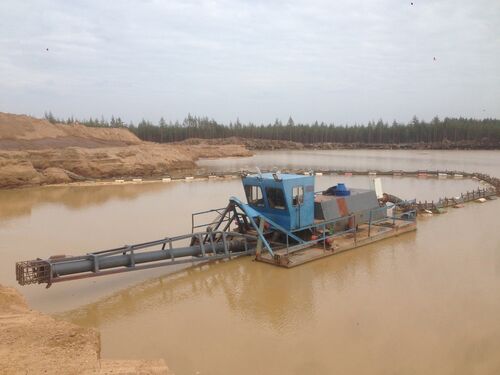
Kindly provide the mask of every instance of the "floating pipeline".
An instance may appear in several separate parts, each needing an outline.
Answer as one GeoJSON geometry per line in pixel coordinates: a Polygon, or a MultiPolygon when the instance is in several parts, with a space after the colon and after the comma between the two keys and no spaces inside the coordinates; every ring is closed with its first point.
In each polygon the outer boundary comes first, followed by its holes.
{"type": "MultiPolygon", "coordinates": [[[[177,264],[216,261],[244,255],[255,255],[256,260],[288,268],[387,238],[416,230],[416,216],[418,212],[439,212],[443,208],[483,198],[492,199],[500,192],[500,180],[485,174],[450,171],[385,171],[319,170],[315,171],[301,170],[287,170],[283,172],[262,173],[250,175],[243,171],[206,175],[227,178],[237,178],[241,176],[248,203],[244,203],[232,196],[227,207],[205,211],[193,214],[192,232],[185,235],[107,250],[88,253],[81,256],[59,256],[16,263],[16,280],[22,285],[45,283],[49,286],[56,282],[111,274],[129,271],[177,264]],[[314,191],[314,179],[319,175],[340,175],[399,176],[449,178],[470,178],[486,182],[489,186],[485,188],[466,192],[457,197],[444,197],[435,202],[405,201],[385,193],[386,200],[378,201],[375,191],[363,189],[331,188],[321,194],[314,191]],[[202,214],[215,214],[216,218],[202,225],[195,225],[194,216],[202,214]],[[394,202],[394,213],[389,213],[386,201],[394,202]],[[172,243],[182,241],[176,248],[172,243]]],[[[204,177],[199,175],[191,179],[204,177]]]]}
{"type": "MultiPolygon", "coordinates": [[[[381,176],[431,178],[448,178],[452,179],[467,178],[482,181],[490,185],[491,189],[481,189],[484,190],[493,191],[495,195],[500,196],[500,179],[483,173],[473,172],[442,170],[368,170],[361,171],[341,169],[319,169],[315,170],[305,169],[281,169],[281,173],[306,174],[321,176],[332,175],[357,176],[381,176]]],[[[189,175],[169,176],[158,179],[144,179],[143,182],[152,182],[156,181],[167,182],[186,181],[186,179],[193,180],[201,180],[223,178],[238,178],[251,172],[244,170],[239,170],[235,171],[226,171],[207,173],[196,173],[189,175]]],[[[262,173],[271,173],[276,171],[276,169],[262,169],[262,173]]],[[[468,192],[464,192],[460,195],[466,196],[468,192]]],[[[132,182],[133,178],[129,181],[123,180],[123,182],[132,182]]],[[[437,200],[445,200],[446,196],[437,200]]]]}

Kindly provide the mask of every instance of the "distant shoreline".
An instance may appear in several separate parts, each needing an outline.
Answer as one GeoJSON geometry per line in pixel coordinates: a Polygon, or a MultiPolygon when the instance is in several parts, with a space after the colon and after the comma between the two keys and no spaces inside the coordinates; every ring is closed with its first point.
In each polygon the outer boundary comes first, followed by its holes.
{"type": "Polygon", "coordinates": [[[487,150],[500,150],[500,145],[457,142],[441,143],[422,143],[400,144],[382,144],[374,143],[370,144],[352,143],[317,143],[307,144],[285,141],[271,141],[265,140],[260,144],[252,139],[247,142],[243,139],[242,142],[249,150],[298,150],[302,149],[307,150],[456,150],[460,151],[487,150]]]}
{"type": "MultiPolygon", "coordinates": [[[[135,185],[139,184],[197,180],[211,178],[227,179],[232,177],[217,170],[198,166],[195,161],[202,159],[208,160],[231,159],[254,156],[256,152],[263,151],[267,152],[278,151],[322,151],[345,150],[351,151],[372,150],[430,151],[495,151],[499,149],[470,149],[450,148],[446,149],[428,148],[393,148],[369,147],[361,148],[337,147],[333,148],[325,147],[313,147],[309,145],[304,145],[293,147],[284,147],[282,143],[277,147],[262,147],[258,148],[244,145],[234,145],[239,147],[235,153],[227,152],[228,145],[222,145],[218,154],[216,145],[207,145],[211,152],[207,153],[208,155],[197,158],[191,164],[185,165],[181,162],[177,169],[175,163],[170,164],[170,168],[164,169],[161,174],[156,171],[138,170],[137,168],[123,169],[122,165],[115,169],[100,172],[100,176],[89,176],[79,175],[71,171],[71,164],[66,164],[67,169],[51,167],[41,171],[47,180],[35,179],[17,180],[15,184],[9,183],[9,179],[2,179],[0,174],[0,190],[20,189],[34,187],[74,186],[74,187],[135,185]],[[131,173],[117,174],[121,171],[131,173]],[[247,150],[245,153],[240,150],[247,150]]],[[[203,148],[203,144],[196,146],[197,149],[203,148]]],[[[18,171],[14,169],[14,174],[18,171]]],[[[79,166],[75,163],[74,167],[79,166]]],[[[0,159],[2,153],[0,150],[0,159]]]]}
{"type": "MultiPolygon", "coordinates": [[[[209,139],[189,138],[181,142],[165,143],[148,142],[140,139],[126,128],[89,127],[76,124],[55,124],[43,119],[38,119],[24,115],[17,115],[0,112],[0,189],[4,189],[48,185],[92,184],[96,181],[108,184],[115,180],[134,179],[161,179],[165,177],[188,177],[190,173],[198,168],[196,161],[201,158],[248,157],[259,151],[338,150],[500,150],[500,144],[486,138],[474,141],[462,141],[452,142],[447,140],[437,143],[329,143],[303,143],[291,141],[234,137],[209,139]]],[[[204,170],[209,174],[216,171],[204,170]]]]}
{"type": "Polygon", "coordinates": [[[485,141],[478,142],[474,141],[460,141],[454,142],[450,141],[429,143],[422,142],[416,143],[399,143],[395,144],[379,143],[341,143],[327,142],[305,143],[282,140],[243,138],[230,137],[230,138],[209,139],[191,138],[185,140],[181,142],[167,143],[161,143],[165,145],[200,145],[204,144],[209,145],[244,145],[249,151],[296,150],[399,150],[500,150],[500,143],[485,141]]]}
{"type": "MultiPolygon", "coordinates": [[[[82,162],[91,164],[97,162],[93,160],[87,160],[79,158],[74,164],[67,160],[61,167],[51,167],[38,171],[42,178],[22,178],[24,173],[21,169],[16,168],[15,163],[3,163],[0,167],[0,172],[4,167],[4,175],[0,174],[0,190],[46,186],[95,186],[128,185],[141,183],[162,182],[163,179],[175,181],[205,178],[198,173],[201,168],[204,175],[218,175],[218,170],[198,166],[196,161],[200,159],[227,159],[249,157],[260,151],[270,152],[275,151],[322,151],[345,150],[351,151],[372,150],[432,151],[496,151],[500,149],[431,148],[417,147],[413,148],[403,147],[377,147],[379,146],[352,148],[329,144],[319,145],[307,145],[297,144],[291,145],[280,141],[278,142],[264,142],[258,145],[250,144],[218,144],[220,145],[202,143],[190,145],[192,148],[186,145],[177,144],[173,147],[180,150],[185,147],[192,152],[196,150],[197,156],[188,163],[179,161],[171,163],[163,168],[156,170],[134,166],[125,167],[126,164],[120,163],[116,164],[117,169],[113,168],[99,171],[99,176],[87,176],[73,172],[72,169],[78,169],[82,162]],[[210,152],[203,153],[205,145],[210,152]],[[231,146],[240,146],[233,149],[227,147],[231,146]],[[11,171],[6,176],[6,169],[11,171]],[[22,175],[18,179],[16,174],[22,175]]],[[[22,153],[24,161],[30,158],[30,151],[0,151],[0,160],[8,154],[12,156],[22,153]]],[[[44,157],[46,153],[61,156],[60,152],[65,149],[38,151],[34,154],[44,157]]],[[[139,157],[142,150],[134,149],[139,157]]],[[[58,160],[47,160],[51,165],[58,160]]],[[[14,157],[7,159],[15,160],[19,159],[14,157]]],[[[164,143],[161,147],[168,148],[164,143]]],[[[230,178],[222,176],[218,178],[230,178]]],[[[160,162],[155,159],[154,163],[160,162]]]]}

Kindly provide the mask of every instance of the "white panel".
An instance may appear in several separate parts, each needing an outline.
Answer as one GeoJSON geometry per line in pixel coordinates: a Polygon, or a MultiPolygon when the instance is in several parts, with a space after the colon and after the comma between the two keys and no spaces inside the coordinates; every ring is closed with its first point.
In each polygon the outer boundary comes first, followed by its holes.
{"type": "Polygon", "coordinates": [[[381,178],[375,178],[372,180],[373,186],[373,188],[375,191],[377,198],[383,198],[383,191],[381,178]]]}

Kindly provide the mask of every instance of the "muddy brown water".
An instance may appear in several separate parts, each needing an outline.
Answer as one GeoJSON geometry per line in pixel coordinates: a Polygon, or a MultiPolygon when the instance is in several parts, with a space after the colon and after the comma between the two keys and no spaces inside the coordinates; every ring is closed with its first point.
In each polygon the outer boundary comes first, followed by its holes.
{"type": "MultiPolygon", "coordinates": [[[[58,284],[46,290],[43,286],[19,287],[32,307],[101,331],[103,358],[164,358],[176,374],[352,374],[493,374],[500,373],[500,199],[482,204],[469,204],[460,209],[450,209],[447,214],[419,219],[418,232],[376,243],[292,269],[281,269],[255,262],[248,257],[226,262],[189,268],[157,269],[58,284]]],[[[75,254],[189,232],[192,212],[225,205],[230,195],[243,196],[240,180],[224,180],[142,184],[117,186],[57,187],[0,191],[0,284],[15,285],[14,261],[58,254],[75,254]]],[[[500,177],[500,152],[490,151],[467,152],[361,151],[311,152],[262,153],[250,158],[202,161],[202,165],[209,168],[278,167],[337,167],[365,169],[380,168],[383,159],[387,169],[455,169],[485,172],[500,177]]],[[[451,196],[481,186],[475,181],[383,177],[384,190],[405,198],[434,199],[443,194],[451,196]]],[[[341,180],[355,187],[368,187],[369,177],[322,176],[316,179],[317,191],[341,180]]]]}

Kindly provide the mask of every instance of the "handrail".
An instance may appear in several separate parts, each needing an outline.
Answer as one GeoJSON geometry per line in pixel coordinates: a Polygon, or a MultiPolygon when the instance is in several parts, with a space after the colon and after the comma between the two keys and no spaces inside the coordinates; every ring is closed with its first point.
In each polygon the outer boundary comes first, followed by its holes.
{"type": "MultiPolygon", "coordinates": [[[[202,215],[206,215],[207,214],[216,212],[217,214],[222,215],[224,214],[224,210],[228,207],[222,207],[224,208],[219,208],[202,211],[191,213],[192,219],[192,233],[194,233],[194,229],[206,227],[214,223],[214,221],[206,223],[207,224],[199,224],[195,225],[195,218],[202,215]]],[[[220,222],[225,222],[229,219],[225,219],[220,222]]]]}
{"type": "MultiPolygon", "coordinates": [[[[349,221],[353,217],[355,222],[356,214],[351,214],[324,222],[316,223],[298,230],[310,229],[323,228],[323,236],[319,237],[315,240],[305,241],[296,245],[290,246],[288,236],[286,239],[286,244],[287,254],[302,250],[303,249],[323,241],[324,247],[327,239],[336,237],[353,232],[356,236],[356,224],[354,223],[352,228],[343,231],[339,231],[327,236],[326,233],[326,227],[341,220],[345,220],[349,221]]],[[[369,212],[370,214],[370,218],[368,223],[370,232],[372,224],[392,219],[394,225],[396,220],[409,221],[416,221],[417,210],[410,210],[403,213],[404,214],[411,214],[408,219],[403,218],[402,215],[396,216],[394,215],[390,216],[386,216],[382,219],[372,220],[372,213],[380,210],[393,208],[397,205],[392,204],[392,206],[383,206],[371,209],[369,212]]]]}
{"type": "Polygon", "coordinates": [[[126,245],[120,248],[111,249],[88,253],[82,256],[54,259],[49,259],[50,262],[57,263],[62,263],[76,260],[77,259],[88,259],[96,257],[105,257],[120,254],[124,255],[135,250],[142,250],[153,246],[171,243],[202,235],[203,236],[207,235],[214,236],[225,233],[225,235],[243,238],[246,240],[249,239],[254,239],[254,237],[246,234],[237,232],[212,231],[210,232],[199,232],[171,237],[167,237],[163,239],[159,240],[142,243],[131,245],[126,245]]]}

